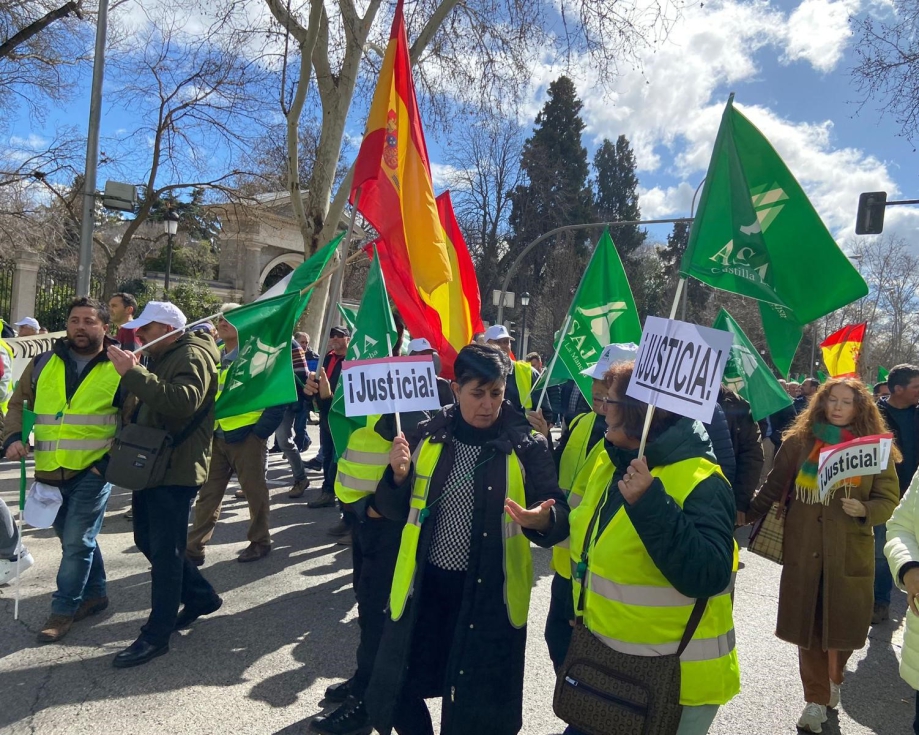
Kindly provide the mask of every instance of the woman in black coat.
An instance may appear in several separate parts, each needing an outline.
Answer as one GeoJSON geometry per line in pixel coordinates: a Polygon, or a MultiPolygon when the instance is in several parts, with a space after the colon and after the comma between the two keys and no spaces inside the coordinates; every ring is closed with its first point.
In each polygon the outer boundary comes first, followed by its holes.
{"type": "Polygon", "coordinates": [[[520,531],[531,542],[548,548],[568,536],[568,508],[544,437],[531,434],[529,424],[503,399],[505,378],[511,371],[507,356],[493,347],[474,344],[463,348],[456,359],[453,388],[457,402],[422,425],[412,446],[401,436],[394,441],[390,464],[374,499],[383,516],[407,523],[402,542],[404,553],[413,518],[419,518],[417,551],[414,556],[403,554],[395,575],[388,622],[365,700],[373,725],[383,734],[394,728],[399,735],[433,735],[433,725],[424,698],[443,697],[441,735],[512,735],[521,729],[526,625],[520,618],[521,586],[508,583],[507,596],[517,601],[518,620],[512,622],[514,603],[505,601],[505,552],[514,570],[522,572],[528,596],[532,570],[528,549],[508,546],[520,531]],[[424,452],[438,451],[423,510],[409,508],[413,492],[423,495],[425,482],[416,478],[416,463],[423,465],[424,452]],[[524,503],[518,504],[507,495],[519,461],[523,474],[524,503]],[[399,578],[410,581],[408,596],[397,594],[399,578]]]}

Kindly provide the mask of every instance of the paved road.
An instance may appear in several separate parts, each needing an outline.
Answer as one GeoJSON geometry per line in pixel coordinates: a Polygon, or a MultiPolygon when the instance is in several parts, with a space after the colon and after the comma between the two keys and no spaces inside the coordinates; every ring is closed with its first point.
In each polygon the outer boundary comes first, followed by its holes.
{"type": "MultiPolygon", "coordinates": [[[[105,613],[76,625],[62,644],[39,646],[34,639],[48,612],[60,551],[51,531],[26,531],[26,542],[37,563],[23,579],[21,621],[13,622],[13,589],[0,586],[0,733],[78,734],[99,732],[162,735],[305,733],[309,718],[323,710],[319,704],[325,686],[352,673],[357,635],[356,609],[350,582],[350,552],[325,533],[337,519],[333,509],[308,510],[304,501],[286,499],[287,471],[279,455],[272,455],[269,476],[273,483],[271,516],[274,550],[267,559],[247,566],[235,562],[235,553],[245,545],[246,503],[227,497],[221,522],[210,546],[204,571],[226,602],[219,613],[174,636],[169,654],[139,668],[120,671],[111,668],[112,655],[133,641],[149,609],[149,571],[146,561],[133,546],[130,523],[122,517],[130,495],[113,493],[100,539],[108,574],[111,605],[105,613]]],[[[792,733],[802,704],[795,649],[773,638],[779,567],[742,551],[743,568],[738,579],[735,616],[744,692],[720,712],[712,731],[715,735],[792,733]]],[[[851,658],[842,707],[824,728],[824,733],[909,735],[914,707],[913,691],[896,675],[906,600],[896,592],[892,622],[873,630],[868,646],[851,658]]],[[[523,734],[552,735],[564,729],[550,709],[554,676],[540,632],[549,602],[549,554],[534,549],[538,579],[531,606],[523,734]]],[[[0,463],[0,496],[13,507],[17,502],[18,472],[10,463],[0,463]]]]}

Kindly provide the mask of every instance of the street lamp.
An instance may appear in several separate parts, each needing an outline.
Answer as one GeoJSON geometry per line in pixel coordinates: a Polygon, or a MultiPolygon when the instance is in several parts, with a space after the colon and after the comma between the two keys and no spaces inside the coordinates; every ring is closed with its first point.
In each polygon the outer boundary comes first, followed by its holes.
{"type": "Polygon", "coordinates": [[[174,238],[177,232],[179,219],[173,210],[168,210],[164,216],[164,230],[167,235],[167,254],[164,284],[164,296],[168,301],[168,292],[170,285],[170,279],[174,238]]]}
{"type": "Polygon", "coordinates": [[[520,296],[520,302],[523,307],[522,340],[522,349],[523,355],[527,354],[528,341],[527,330],[527,312],[530,299],[530,294],[527,292],[523,292],[520,296]]]}

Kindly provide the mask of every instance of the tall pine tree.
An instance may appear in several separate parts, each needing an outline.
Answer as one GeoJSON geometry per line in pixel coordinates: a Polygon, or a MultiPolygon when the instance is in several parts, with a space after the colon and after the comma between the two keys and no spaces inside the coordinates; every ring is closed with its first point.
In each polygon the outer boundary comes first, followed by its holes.
{"type": "MultiPolygon", "coordinates": [[[[593,162],[597,177],[594,208],[596,219],[609,222],[620,221],[636,221],[641,219],[635,156],[626,135],[620,135],[615,144],[605,138],[595,154],[593,162]]],[[[647,232],[637,225],[611,227],[611,234],[621,256],[628,256],[635,252],[646,240],[647,232]]]]}
{"type": "MultiPolygon", "coordinates": [[[[573,82],[564,75],[549,85],[547,102],[537,116],[533,133],[525,142],[520,164],[527,183],[516,188],[512,195],[511,225],[514,231],[514,247],[522,249],[532,240],[548,231],[564,225],[590,222],[592,195],[588,183],[589,168],[586,148],[582,144],[581,135],[585,125],[580,116],[582,105],[573,82]]],[[[541,276],[546,260],[544,248],[535,255],[531,264],[537,277],[541,276]]],[[[586,234],[574,237],[574,242],[586,243],[586,234]]]]}

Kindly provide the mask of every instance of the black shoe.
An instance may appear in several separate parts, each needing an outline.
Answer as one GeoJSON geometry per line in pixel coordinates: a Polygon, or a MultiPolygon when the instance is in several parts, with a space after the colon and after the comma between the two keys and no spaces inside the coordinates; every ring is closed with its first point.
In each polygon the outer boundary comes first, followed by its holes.
{"type": "Polygon", "coordinates": [[[314,458],[303,464],[308,469],[314,471],[321,471],[323,468],[322,462],[317,459],[318,458],[314,458]]]}
{"type": "Polygon", "coordinates": [[[186,628],[192,624],[195,620],[201,616],[211,614],[219,610],[222,605],[222,600],[219,596],[215,596],[215,598],[206,606],[191,608],[187,605],[179,612],[174,629],[179,630],[186,628]]]}
{"type": "Polygon", "coordinates": [[[144,664],[155,658],[168,652],[169,648],[168,643],[157,646],[142,639],[137,639],[134,643],[116,655],[112,663],[115,668],[128,668],[144,664]]]}
{"type": "Polygon", "coordinates": [[[314,731],[326,735],[369,735],[372,731],[368,715],[362,701],[350,698],[329,715],[324,717],[320,716],[313,719],[309,727],[314,731]]]}
{"type": "Polygon", "coordinates": [[[344,519],[340,519],[338,523],[329,529],[327,533],[332,536],[338,537],[342,537],[350,534],[351,530],[351,525],[345,522],[344,519]]]}
{"type": "Polygon", "coordinates": [[[353,677],[349,679],[329,686],[325,691],[324,699],[329,702],[334,703],[341,703],[345,702],[350,694],[353,677]]]}

